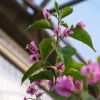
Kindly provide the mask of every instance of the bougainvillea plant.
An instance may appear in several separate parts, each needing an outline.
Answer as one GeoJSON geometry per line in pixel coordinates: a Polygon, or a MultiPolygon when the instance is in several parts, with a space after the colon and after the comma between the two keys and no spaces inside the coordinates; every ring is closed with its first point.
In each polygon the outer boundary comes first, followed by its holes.
{"type": "Polygon", "coordinates": [[[32,23],[28,28],[29,30],[30,28],[37,29],[48,29],[52,30],[53,36],[52,34],[52,38],[46,38],[41,41],[38,47],[34,41],[33,41],[26,45],[26,49],[30,51],[31,53],[30,58],[29,56],[29,61],[35,63],[27,70],[22,79],[22,83],[28,78],[30,81],[30,86],[27,88],[26,93],[30,95],[28,97],[24,97],[24,100],[41,100],[41,96],[45,93],[44,92],[40,92],[37,86],[41,86],[49,94],[55,99],[53,100],[100,100],[100,57],[98,58],[98,62],[95,63],[89,60],[86,64],[80,63],[74,60],[72,57],[76,52],[76,50],[70,46],[66,46],[62,48],[60,48],[59,44],[62,39],[66,37],[70,37],[80,41],[87,45],[95,51],[94,47],[93,46],[91,38],[87,31],[85,29],[85,25],[83,22],[79,22],[74,26],[73,24],[70,28],[67,23],[63,21],[63,18],[69,15],[74,11],[71,7],[66,7],[63,9],[61,11],[57,2],[55,2],[54,5],[56,12],[56,13],[51,14],[48,9],[44,10],[43,9],[43,13],[44,19],[39,20],[32,23]],[[58,21],[58,23],[55,27],[52,23],[52,16],[56,17],[58,21]],[[61,27],[61,26],[63,26],[63,31],[61,27]],[[55,41],[53,41],[54,39],[55,37],[55,41]],[[52,58],[52,60],[49,59],[52,58]]]}

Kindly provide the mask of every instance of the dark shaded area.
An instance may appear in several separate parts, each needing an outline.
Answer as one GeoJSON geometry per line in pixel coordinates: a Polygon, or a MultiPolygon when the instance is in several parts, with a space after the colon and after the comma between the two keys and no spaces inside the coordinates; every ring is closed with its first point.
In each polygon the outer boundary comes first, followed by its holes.
{"type": "Polygon", "coordinates": [[[30,41],[34,39],[35,41],[39,42],[43,37],[47,37],[48,36],[46,32],[43,30],[32,30],[25,32],[25,30],[28,26],[29,25],[34,21],[42,18],[43,17],[42,14],[41,10],[39,10],[39,13],[35,13],[34,15],[30,15],[27,11],[27,10],[23,4],[23,6],[19,4],[19,3],[14,0],[0,0],[0,27],[10,36],[15,40],[24,48],[26,44],[30,41]],[[41,36],[40,34],[41,32],[41,36]]]}
{"type": "MultiPolygon", "coordinates": [[[[26,44],[30,41],[34,39],[38,43],[42,38],[47,37],[48,37],[47,32],[46,32],[43,30],[32,30],[25,32],[25,30],[28,26],[29,25],[36,20],[43,18],[42,12],[42,8],[43,8],[51,1],[49,0],[45,0],[40,4],[42,5],[38,6],[34,5],[33,1],[35,0],[23,0],[23,4],[19,4],[16,0],[0,0],[0,28],[1,28],[10,36],[15,40],[24,48],[26,44]],[[32,15],[27,12],[27,8],[30,7],[34,12],[34,14],[32,15]]],[[[80,0],[74,0],[70,2],[65,1],[67,2],[65,4],[60,6],[61,9],[66,6],[67,6],[79,3],[80,1],[80,0]]],[[[53,8],[49,11],[54,12],[54,8],[53,8]]],[[[86,0],[82,0],[81,1],[85,1],[86,0]]]]}

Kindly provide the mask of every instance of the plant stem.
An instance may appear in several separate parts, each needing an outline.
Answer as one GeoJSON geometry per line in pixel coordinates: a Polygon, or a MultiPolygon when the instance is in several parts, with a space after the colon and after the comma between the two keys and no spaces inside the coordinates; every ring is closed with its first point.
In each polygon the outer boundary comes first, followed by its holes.
{"type": "Polygon", "coordinates": [[[79,100],[83,100],[81,94],[79,97],[79,100]]]}
{"type": "Polygon", "coordinates": [[[46,61],[50,55],[51,55],[54,50],[53,48],[50,53],[48,55],[45,60],[46,61]]]}
{"type": "Polygon", "coordinates": [[[75,96],[79,98],[79,100],[83,100],[81,93],[82,92],[78,92],[74,94],[75,96]]]}

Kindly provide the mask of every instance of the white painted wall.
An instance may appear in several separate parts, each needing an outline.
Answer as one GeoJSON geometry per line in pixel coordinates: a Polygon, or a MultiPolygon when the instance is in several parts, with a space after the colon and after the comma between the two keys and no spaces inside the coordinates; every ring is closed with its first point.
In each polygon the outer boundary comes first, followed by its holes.
{"type": "MultiPolygon", "coordinates": [[[[28,82],[27,82],[22,85],[21,84],[21,79],[23,74],[17,69],[9,62],[2,56],[0,54],[0,100],[23,100],[24,95],[26,95],[25,92],[28,85],[29,85],[28,82]]],[[[44,94],[42,98],[42,100],[53,100],[46,94],[44,94]]]]}

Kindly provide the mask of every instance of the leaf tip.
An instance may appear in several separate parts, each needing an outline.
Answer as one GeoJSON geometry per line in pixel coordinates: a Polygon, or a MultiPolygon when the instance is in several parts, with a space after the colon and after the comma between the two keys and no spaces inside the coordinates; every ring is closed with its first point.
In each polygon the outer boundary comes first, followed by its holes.
{"type": "Polygon", "coordinates": [[[96,52],[96,50],[97,49],[93,48],[94,52],[96,52]]]}

